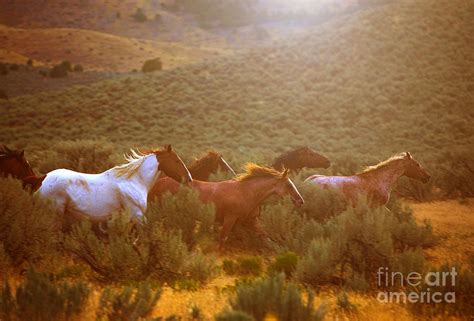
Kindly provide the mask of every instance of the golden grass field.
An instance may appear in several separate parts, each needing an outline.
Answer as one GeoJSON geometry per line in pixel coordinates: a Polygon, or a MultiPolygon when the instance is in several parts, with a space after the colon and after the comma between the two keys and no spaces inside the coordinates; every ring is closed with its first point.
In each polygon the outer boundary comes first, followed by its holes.
{"type": "MultiPolygon", "coordinates": [[[[441,241],[434,248],[426,250],[429,265],[437,265],[448,262],[457,262],[466,267],[472,266],[474,235],[474,199],[468,199],[467,204],[460,204],[457,200],[441,201],[430,203],[411,203],[416,218],[420,220],[428,219],[432,222],[436,235],[441,236],[441,241]]],[[[237,278],[221,274],[196,291],[175,290],[169,287],[164,287],[162,295],[151,316],[168,316],[173,315],[183,316],[185,321],[193,306],[198,306],[201,310],[204,320],[211,320],[227,305],[237,278]]],[[[338,290],[331,287],[324,287],[315,298],[315,304],[326,303],[328,310],[326,320],[399,321],[413,321],[420,320],[420,316],[412,313],[402,304],[388,303],[379,303],[374,295],[360,293],[348,291],[351,301],[357,308],[357,313],[340,311],[336,303],[336,298],[338,290]]],[[[95,318],[95,314],[101,289],[96,287],[90,301],[90,305],[81,317],[81,321],[91,320],[95,318]]],[[[240,253],[229,253],[218,258],[221,263],[224,258],[237,258],[240,253]]],[[[455,317],[439,316],[430,320],[463,320],[455,317]]],[[[269,316],[267,320],[276,320],[269,316]]]]}

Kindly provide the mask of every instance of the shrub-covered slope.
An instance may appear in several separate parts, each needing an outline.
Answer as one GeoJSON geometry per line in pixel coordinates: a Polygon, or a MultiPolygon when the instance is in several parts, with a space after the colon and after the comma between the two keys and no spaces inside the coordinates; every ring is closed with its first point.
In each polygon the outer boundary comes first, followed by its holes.
{"type": "Polygon", "coordinates": [[[346,155],[360,163],[372,162],[386,158],[395,152],[410,150],[423,164],[438,165],[449,161],[449,153],[459,153],[472,147],[474,110],[474,23],[474,3],[456,0],[418,3],[400,3],[383,6],[340,18],[319,27],[302,37],[236,56],[183,67],[159,73],[103,82],[87,87],[75,87],[60,93],[46,93],[15,98],[9,103],[0,103],[4,115],[0,120],[0,138],[2,142],[26,145],[31,149],[49,147],[51,141],[103,137],[124,147],[174,143],[183,154],[196,155],[209,148],[215,148],[234,161],[260,160],[296,145],[309,145],[334,158],[343,159],[346,155]]]}

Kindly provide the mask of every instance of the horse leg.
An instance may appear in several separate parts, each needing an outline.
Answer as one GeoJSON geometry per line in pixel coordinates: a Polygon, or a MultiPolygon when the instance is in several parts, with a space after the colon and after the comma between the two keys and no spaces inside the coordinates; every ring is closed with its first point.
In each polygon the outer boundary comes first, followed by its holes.
{"type": "Polygon", "coordinates": [[[231,216],[225,218],[223,224],[223,226],[220,232],[219,243],[219,251],[223,251],[224,243],[227,241],[229,234],[237,220],[237,216],[231,216]]]}
{"type": "Polygon", "coordinates": [[[260,222],[257,217],[252,217],[245,221],[244,224],[246,226],[253,230],[259,238],[264,239],[268,238],[268,234],[267,233],[263,228],[260,222]]]}

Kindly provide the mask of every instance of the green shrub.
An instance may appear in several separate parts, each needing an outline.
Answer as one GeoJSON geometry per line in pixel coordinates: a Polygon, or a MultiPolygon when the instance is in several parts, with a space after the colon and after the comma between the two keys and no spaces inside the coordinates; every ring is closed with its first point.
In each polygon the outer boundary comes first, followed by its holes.
{"type": "Polygon", "coordinates": [[[84,70],[83,66],[81,64],[78,64],[74,65],[73,71],[76,72],[83,72],[84,70]]]}
{"type": "Polygon", "coordinates": [[[192,253],[185,263],[183,270],[187,278],[200,282],[201,284],[206,283],[210,279],[217,274],[216,258],[211,256],[206,256],[200,252],[192,253]]]}
{"type": "Polygon", "coordinates": [[[229,260],[227,259],[223,261],[222,267],[225,273],[232,275],[257,276],[261,274],[263,267],[263,263],[261,258],[257,256],[243,256],[245,257],[240,257],[235,261],[229,260]]]}
{"type": "Polygon", "coordinates": [[[7,94],[4,90],[0,89],[0,99],[8,100],[9,99],[7,94]]]}
{"type": "Polygon", "coordinates": [[[99,300],[99,307],[97,313],[97,321],[138,321],[149,316],[161,295],[161,289],[153,291],[148,283],[143,282],[138,284],[137,288],[126,287],[121,290],[117,290],[110,288],[104,289],[99,300]]]}
{"type": "Polygon", "coordinates": [[[255,321],[255,319],[250,315],[242,311],[228,310],[227,310],[220,313],[215,317],[215,321],[255,321]]]}
{"type": "Polygon", "coordinates": [[[182,241],[180,234],[165,229],[157,223],[148,223],[141,226],[131,222],[129,216],[124,214],[115,214],[107,224],[107,235],[105,240],[101,240],[94,232],[90,223],[86,221],[76,225],[71,233],[65,238],[65,248],[89,265],[93,271],[97,273],[99,279],[107,281],[138,281],[152,278],[165,280],[174,279],[183,275],[183,268],[189,255],[185,245],[182,241]]]}
{"type": "Polygon", "coordinates": [[[237,286],[235,297],[230,299],[230,304],[233,310],[238,311],[242,311],[254,317],[256,321],[264,320],[265,316],[269,313],[275,314],[279,321],[285,321],[323,320],[326,306],[322,305],[317,308],[313,307],[314,295],[312,291],[308,292],[307,300],[303,300],[303,294],[296,284],[292,283],[285,284],[285,275],[281,274],[274,276],[256,280],[249,283],[244,283],[237,286]]]}
{"type": "Polygon", "coordinates": [[[74,69],[72,69],[72,65],[70,61],[65,60],[61,62],[58,66],[60,66],[68,72],[70,72],[74,69]]]}
{"type": "Polygon", "coordinates": [[[63,78],[68,76],[68,69],[63,65],[56,65],[51,68],[49,72],[49,76],[52,78],[63,78]]]}
{"type": "Polygon", "coordinates": [[[6,74],[7,76],[9,72],[6,64],[0,63],[0,75],[5,76],[6,74]]]}
{"type": "Polygon", "coordinates": [[[330,218],[342,213],[346,207],[346,202],[344,197],[339,191],[330,189],[325,189],[313,184],[306,184],[300,184],[299,190],[305,201],[302,207],[297,210],[302,216],[313,219],[319,222],[323,222],[330,218]]]}
{"type": "Polygon", "coordinates": [[[353,312],[357,311],[357,307],[351,302],[347,293],[348,292],[342,291],[344,292],[339,293],[336,298],[336,302],[337,308],[345,312],[353,312]]]}
{"type": "Polygon", "coordinates": [[[332,245],[329,240],[313,240],[309,246],[307,253],[300,259],[297,265],[295,275],[297,279],[301,282],[315,286],[328,282],[330,276],[331,276],[338,261],[332,258],[331,245],[332,245]]]}
{"type": "Polygon", "coordinates": [[[135,12],[132,16],[135,21],[138,22],[143,22],[147,21],[147,18],[142,8],[137,8],[135,12]]]}
{"type": "Polygon", "coordinates": [[[62,141],[53,145],[49,151],[40,154],[40,158],[38,162],[38,168],[41,172],[46,173],[58,168],[64,168],[76,171],[88,173],[96,173],[104,171],[116,165],[120,160],[119,153],[114,145],[105,141],[99,140],[78,140],[74,141],[62,141]]]}
{"type": "Polygon", "coordinates": [[[280,273],[284,272],[287,277],[291,277],[296,268],[298,261],[298,257],[296,253],[289,251],[288,251],[277,256],[274,261],[269,267],[269,272],[273,273],[275,272],[280,273]]]}
{"type": "Polygon", "coordinates": [[[306,219],[293,209],[293,206],[287,202],[268,205],[263,208],[260,219],[265,230],[270,238],[274,243],[275,250],[280,252],[289,251],[293,251],[298,254],[303,254],[312,240],[323,237],[324,231],[323,226],[319,223],[313,220],[306,219]]]}
{"type": "Polygon", "coordinates": [[[162,70],[162,63],[160,58],[156,58],[154,59],[146,60],[143,65],[141,70],[146,73],[149,72],[159,71],[162,70]]]}
{"type": "Polygon", "coordinates": [[[180,231],[186,244],[191,248],[195,246],[199,241],[209,237],[213,232],[215,217],[215,213],[213,204],[205,204],[200,201],[198,192],[193,189],[183,187],[174,195],[167,193],[163,196],[160,205],[156,204],[151,204],[148,209],[148,216],[153,215],[161,222],[165,228],[169,230],[180,231]]]}
{"type": "Polygon", "coordinates": [[[32,195],[23,189],[20,181],[9,178],[0,178],[0,246],[4,254],[13,265],[17,266],[24,262],[31,264],[35,264],[39,261],[55,254],[60,237],[58,230],[58,226],[59,219],[55,211],[50,208],[48,204],[36,195],[32,195]]]}
{"type": "Polygon", "coordinates": [[[83,282],[73,283],[60,283],[56,284],[45,275],[33,271],[29,271],[26,279],[18,287],[14,296],[7,282],[4,284],[0,298],[0,316],[2,320],[24,320],[39,321],[62,320],[69,320],[72,316],[81,314],[87,302],[90,292],[89,288],[83,282]]]}

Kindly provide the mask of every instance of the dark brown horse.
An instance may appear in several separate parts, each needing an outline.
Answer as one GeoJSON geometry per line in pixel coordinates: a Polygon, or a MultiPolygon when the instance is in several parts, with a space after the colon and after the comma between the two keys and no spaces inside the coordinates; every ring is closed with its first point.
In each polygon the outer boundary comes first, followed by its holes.
{"type": "Polygon", "coordinates": [[[232,167],[226,162],[220,154],[214,151],[208,151],[207,155],[195,160],[188,168],[193,178],[200,181],[209,181],[210,175],[215,174],[220,171],[222,172],[229,173],[233,176],[237,175],[236,174],[232,167]]]}
{"type": "MultiPolygon", "coordinates": [[[[234,179],[220,182],[206,182],[195,180],[189,185],[199,193],[200,200],[206,203],[214,203],[216,212],[216,221],[224,225],[219,236],[219,247],[222,249],[224,243],[227,239],[229,234],[236,223],[242,223],[252,228],[260,238],[268,236],[261,226],[258,220],[258,209],[266,199],[273,195],[277,195],[281,197],[289,195],[296,206],[300,206],[305,202],[295,186],[288,176],[288,170],[281,172],[271,168],[263,167],[250,163],[245,166],[246,172],[242,174],[234,179]]],[[[163,178],[160,183],[155,185],[151,190],[149,194],[149,200],[161,199],[165,192],[177,193],[180,186],[176,181],[168,178],[163,178]]]]}
{"type": "Polygon", "coordinates": [[[327,168],[331,165],[329,159],[313,150],[308,147],[301,147],[284,153],[277,157],[271,166],[278,170],[282,170],[285,168],[297,172],[303,168],[327,168]]]}
{"type": "MultiPolygon", "coordinates": [[[[193,179],[204,181],[209,181],[211,175],[216,174],[220,171],[221,172],[229,173],[233,176],[237,175],[236,174],[232,167],[226,162],[220,154],[214,151],[208,151],[208,153],[200,158],[195,160],[188,168],[189,171],[193,179]]],[[[160,175],[160,179],[166,177],[166,174],[163,173],[160,175]]]]}
{"type": "Polygon", "coordinates": [[[23,186],[24,188],[28,187],[32,191],[36,191],[40,187],[42,182],[46,176],[36,176],[32,168],[29,163],[25,158],[23,150],[12,150],[4,145],[0,147],[0,176],[6,177],[10,176],[14,178],[22,180],[23,186]]]}
{"type": "Polygon", "coordinates": [[[333,187],[342,191],[345,197],[355,206],[359,198],[366,198],[371,207],[385,206],[389,199],[392,188],[398,179],[402,176],[421,181],[425,183],[429,182],[430,176],[412,156],[407,152],[392,157],[374,166],[369,167],[361,173],[351,176],[335,176],[313,175],[307,178],[306,181],[319,185],[325,188],[333,187]]]}

